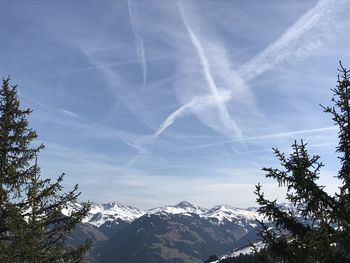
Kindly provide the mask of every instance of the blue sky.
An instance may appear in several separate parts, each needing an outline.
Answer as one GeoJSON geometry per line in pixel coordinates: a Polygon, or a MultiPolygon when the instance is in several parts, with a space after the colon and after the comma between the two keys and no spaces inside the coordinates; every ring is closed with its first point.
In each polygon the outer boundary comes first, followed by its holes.
{"type": "Polygon", "coordinates": [[[329,116],[322,112],[319,104],[330,105],[331,90],[336,85],[338,60],[350,68],[349,35],[349,1],[129,1],[0,1],[0,75],[11,75],[13,83],[17,83],[22,104],[35,110],[30,117],[31,124],[46,147],[39,158],[43,176],[55,178],[62,172],[66,172],[65,183],[67,189],[79,182],[82,200],[101,202],[118,200],[127,204],[145,208],[186,200],[207,207],[222,203],[242,207],[255,206],[254,185],[261,181],[268,196],[282,198],[284,189],[277,189],[275,183],[264,178],[262,167],[278,166],[270,148],[277,147],[288,153],[294,140],[305,139],[309,144],[310,153],[319,154],[325,164],[320,181],[332,193],[336,190],[337,182],[334,178],[338,165],[334,150],[337,140],[337,131],[329,116]]]}

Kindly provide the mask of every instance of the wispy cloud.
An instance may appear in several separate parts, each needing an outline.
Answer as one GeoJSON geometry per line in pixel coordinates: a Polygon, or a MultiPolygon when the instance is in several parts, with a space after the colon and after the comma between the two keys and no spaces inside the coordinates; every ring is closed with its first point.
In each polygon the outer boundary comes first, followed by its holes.
{"type": "Polygon", "coordinates": [[[334,27],[334,18],[340,6],[335,1],[327,0],[320,0],[315,6],[308,11],[301,17],[290,27],[275,41],[241,67],[238,73],[241,77],[247,81],[254,79],[259,75],[273,68],[277,65],[283,62],[287,62],[291,60],[302,59],[308,54],[323,44],[324,41],[333,33],[331,29],[334,27]]]}
{"type": "MultiPolygon", "coordinates": [[[[65,181],[67,187],[79,181],[84,198],[102,202],[115,200],[146,207],[175,203],[182,199],[207,206],[222,203],[242,206],[255,205],[254,184],[264,179],[260,167],[279,165],[269,147],[277,147],[287,154],[294,139],[307,138],[310,153],[316,152],[321,155],[329,174],[325,174],[326,179],[332,179],[339,165],[334,149],[337,139],[336,128],[326,114],[319,114],[317,103],[329,105],[330,89],[335,84],[336,64],[340,57],[347,65],[350,60],[350,53],[344,51],[349,40],[349,8],[348,1],[323,0],[278,2],[267,1],[263,6],[242,1],[178,1],[182,7],[182,16],[175,1],[126,1],[104,1],[99,4],[99,12],[95,12],[96,5],[77,6],[73,3],[62,4],[40,1],[23,9],[20,2],[5,4],[7,12],[0,16],[0,30],[7,42],[0,42],[0,57],[6,62],[4,70],[15,77],[14,81],[19,84],[22,106],[33,108],[34,112],[30,117],[30,124],[40,135],[38,143],[43,140],[47,147],[40,155],[43,177],[55,177],[62,170],[68,174],[65,181]],[[28,41],[17,41],[22,36],[31,37],[33,28],[37,29],[36,37],[28,41]]],[[[276,197],[277,185],[270,185],[269,191],[276,197]]]]}
{"type": "Polygon", "coordinates": [[[219,111],[219,115],[222,123],[227,129],[233,133],[231,134],[239,137],[243,134],[237,125],[234,120],[232,120],[224,102],[221,98],[221,95],[213,78],[208,60],[204,51],[202,45],[200,41],[191,28],[186,18],[180,4],[179,9],[191,41],[196,51],[199,58],[200,62],[207,85],[219,111]]]}
{"type": "MultiPolygon", "coordinates": [[[[195,52],[203,80],[198,83],[193,79],[191,74],[185,86],[192,91],[187,101],[179,99],[182,104],[179,108],[169,114],[150,137],[149,140],[137,141],[132,141],[128,140],[124,142],[137,150],[137,154],[128,161],[126,166],[131,166],[143,155],[147,152],[147,148],[166,130],[179,118],[183,117],[190,113],[198,117],[204,124],[229,138],[225,143],[232,143],[238,138],[242,136],[242,132],[236,121],[232,119],[226,104],[232,100],[237,104],[246,101],[243,96],[250,96],[251,91],[245,82],[251,80],[259,75],[275,66],[285,60],[275,58],[272,54],[280,53],[282,48],[289,46],[291,50],[296,44],[288,45],[288,43],[299,43],[302,39],[303,34],[309,33],[316,25],[320,15],[324,14],[325,7],[328,2],[321,0],[318,4],[304,15],[275,42],[266,49],[252,59],[237,72],[231,67],[231,63],[226,55],[226,48],[218,42],[211,41],[200,41],[203,39],[208,40],[206,37],[200,36],[193,30],[188,20],[187,15],[192,13],[186,8],[186,14],[179,3],[180,14],[190,43],[195,52]],[[198,93],[195,88],[190,86],[196,85],[207,88],[198,93]],[[261,65],[261,70],[248,73],[250,69],[255,67],[259,68],[261,65]],[[213,66],[221,68],[212,73],[213,66]],[[303,30],[300,25],[305,23],[307,24],[303,30]],[[220,88],[218,87],[217,80],[220,80],[220,88]],[[292,32],[297,32],[292,37],[292,32]],[[308,19],[313,21],[306,23],[308,19]],[[267,63],[271,60],[270,64],[267,63]]],[[[145,85],[147,76],[147,67],[142,37],[138,29],[138,19],[133,2],[127,0],[130,21],[134,35],[138,59],[142,68],[143,76],[143,85],[145,85]]],[[[111,87],[116,86],[117,83],[125,85],[123,82],[109,66],[103,63],[87,52],[82,49],[93,64],[95,68],[100,70],[104,73],[111,84],[109,88],[115,94],[116,98],[120,100],[120,94],[111,87]]],[[[183,63],[189,61],[185,59],[179,66],[183,69],[183,63]]],[[[286,52],[285,57],[293,52],[286,52]]],[[[187,72],[183,72],[185,76],[187,72]]]]}
{"type": "Polygon", "coordinates": [[[145,87],[147,78],[147,65],[146,61],[145,50],[143,42],[143,39],[138,29],[137,22],[137,16],[135,12],[135,6],[133,2],[129,0],[127,2],[128,6],[128,10],[130,19],[131,27],[134,35],[136,48],[136,52],[141,66],[143,77],[143,88],[145,87]]]}
{"type": "Polygon", "coordinates": [[[196,104],[196,99],[195,99],[190,102],[190,103],[183,105],[178,109],[169,115],[164,122],[160,125],[159,129],[155,132],[154,137],[155,138],[159,137],[161,133],[174,123],[175,120],[186,113],[187,109],[191,108],[192,106],[196,104]]]}
{"type": "MultiPolygon", "coordinates": [[[[317,134],[315,135],[325,132],[332,132],[337,130],[337,126],[330,126],[328,127],[324,127],[312,129],[302,130],[297,130],[284,132],[274,133],[257,136],[248,137],[240,138],[239,141],[247,142],[252,141],[256,141],[270,139],[274,139],[293,136],[297,135],[312,134],[317,134]]],[[[229,139],[231,140],[227,140],[218,142],[202,144],[194,145],[178,148],[177,150],[193,149],[204,148],[223,145],[238,141],[238,139],[229,139]]],[[[308,138],[313,138],[316,136],[311,136],[308,138]]]]}
{"type": "Polygon", "coordinates": [[[137,154],[132,157],[125,165],[125,167],[129,167],[135,164],[140,158],[143,155],[147,152],[147,147],[152,144],[154,143],[154,142],[163,132],[165,130],[170,126],[171,126],[176,119],[182,115],[187,113],[187,109],[193,107],[197,102],[196,98],[189,103],[182,106],[167,117],[166,119],[155,132],[152,137],[148,140],[143,142],[141,147],[141,144],[130,144],[128,145],[132,146],[139,149],[138,150],[137,154]]]}
{"type": "Polygon", "coordinates": [[[71,111],[64,109],[62,109],[62,112],[72,117],[80,119],[84,119],[84,118],[77,114],[71,111]]]}
{"type": "MultiPolygon", "coordinates": [[[[237,123],[231,116],[226,104],[234,95],[240,103],[251,101],[251,98],[239,101],[245,96],[249,98],[249,90],[241,88],[246,84],[233,73],[230,63],[227,59],[225,50],[220,46],[211,45],[210,41],[205,41],[209,52],[206,52],[202,42],[191,26],[182,8],[182,4],[178,3],[180,14],[189,40],[190,46],[186,46],[188,41],[184,39],[180,40],[189,54],[183,54],[179,55],[180,59],[179,70],[183,75],[189,75],[186,79],[173,85],[180,87],[177,92],[178,98],[182,105],[166,117],[155,133],[155,137],[157,137],[173,124],[177,119],[191,113],[198,117],[199,120],[209,127],[230,138],[242,136],[242,132],[237,123]],[[199,64],[200,71],[193,72],[193,68],[187,66],[194,63],[199,64]],[[194,62],[194,57],[189,55],[193,53],[194,48],[196,58],[194,62]],[[212,72],[213,62],[217,71],[212,72]],[[217,81],[221,82],[218,88],[217,81]],[[190,75],[187,71],[191,71],[190,75]],[[186,89],[184,93],[182,89],[186,89]]],[[[178,34],[178,36],[185,37],[184,35],[178,34]]]]}
{"type": "MultiPolygon", "coordinates": [[[[337,11],[341,10],[341,5],[335,5],[331,0],[320,0],[315,6],[306,13],[295,23],[282,34],[280,38],[258,54],[241,67],[237,72],[231,69],[231,73],[235,78],[235,84],[241,88],[247,89],[246,82],[254,79],[261,74],[271,69],[280,63],[290,60],[301,59],[310,52],[320,46],[323,42],[332,32],[331,28],[334,22],[332,20],[337,11]]],[[[209,64],[201,43],[190,27],[185,17],[180,4],[178,4],[187,31],[200,59],[208,86],[217,106],[220,111],[220,117],[224,125],[235,131],[236,136],[242,134],[236,123],[231,120],[227,109],[224,103],[219,100],[220,94],[211,73],[209,64]]],[[[184,116],[186,112],[191,111],[197,104],[188,103],[171,113],[161,125],[159,130],[163,132],[175,122],[177,118],[184,116]]],[[[229,100],[233,99],[233,92],[229,92],[229,100]]],[[[212,107],[212,103],[200,104],[204,105],[212,107]]],[[[223,49],[217,46],[216,48],[223,49]]]]}
{"type": "Polygon", "coordinates": [[[87,57],[91,64],[104,75],[105,79],[108,85],[104,86],[109,89],[116,101],[121,102],[132,113],[137,117],[139,122],[151,129],[154,128],[150,127],[146,120],[140,117],[140,111],[136,107],[136,103],[141,102],[137,94],[129,92],[127,88],[128,84],[126,80],[122,76],[116,72],[110,67],[105,67],[105,63],[101,60],[96,57],[87,50],[86,49],[84,43],[80,43],[79,48],[83,54],[87,57]]]}
{"type": "Polygon", "coordinates": [[[50,110],[51,108],[46,104],[41,101],[38,100],[28,96],[25,96],[23,93],[19,92],[19,97],[22,99],[27,100],[30,104],[34,104],[46,110],[50,110]]]}
{"type": "MultiPolygon", "coordinates": [[[[139,60],[135,60],[131,59],[132,60],[121,62],[113,63],[109,63],[98,66],[86,67],[70,71],[64,75],[67,75],[76,74],[85,72],[98,70],[102,70],[106,68],[112,68],[122,66],[132,65],[133,64],[140,63],[139,60]]],[[[148,61],[156,61],[165,60],[173,57],[170,55],[166,56],[157,58],[149,58],[148,61]]]]}
{"type": "MultiPolygon", "coordinates": [[[[146,136],[138,134],[134,134],[117,128],[109,128],[87,119],[69,110],[60,108],[54,108],[30,98],[21,96],[26,100],[43,108],[44,110],[37,110],[33,116],[34,119],[39,119],[46,124],[65,127],[63,129],[70,129],[80,131],[78,132],[85,131],[79,136],[83,137],[87,137],[95,139],[99,138],[100,140],[101,138],[115,141],[119,141],[132,148],[138,153],[143,154],[147,150],[143,146],[143,141],[150,141],[151,136],[146,136]]],[[[53,144],[48,142],[46,143],[53,144]]]]}

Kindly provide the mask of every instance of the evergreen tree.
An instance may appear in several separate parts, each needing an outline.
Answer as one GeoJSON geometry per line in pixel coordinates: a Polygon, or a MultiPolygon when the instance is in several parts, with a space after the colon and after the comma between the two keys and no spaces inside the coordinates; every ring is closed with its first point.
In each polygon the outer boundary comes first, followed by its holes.
{"type": "Polygon", "coordinates": [[[332,101],[335,105],[331,107],[322,107],[326,113],[330,113],[335,124],[339,129],[338,135],[339,141],[336,151],[341,164],[340,170],[337,176],[341,183],[340,191],[334,195],[330,195],[324,191],[324,187],[318,184],[320,170],[323,165],[318,155],[312,156],[307,152],[307,144],[303,142],[299,143],[295,142],[292,146],[292,152],[288,157],[277,149],[273,150],[281,165],[282,169],[270,168],[263,168],[267,177],[277,180],[278,184],[287,188],[286,199],[295,207],[294,211],[281,209],[276,200],[270,201],[265,198],[260,183],[256,187],[257,202],[260,206],[258,212],[264,215],[274,223],[274,228],[268,227],[264,222],[260,222],[263,230],[259,233],[266,247],[259,252],[256,248],[256,253],[266,261],[275,262],[350,262],[350,103],[350,90],[349,71],[340,64],[341,77],[339,75],[336,88],[332,90],[334,94],[332,101]],[[297,219],[296,212],[301,216],[297,219]]]}
{"type": "Polygon", "coordinates": [[[62,209],[67,208],[72,204],[76,202],[79,195],[77,185],[67,193],[62,192],[63,173],[53,184],[50,179],[42,179],[40,175],[40,169],[37,165],[37,155],[44,146],[33,146],[34,140],[38,138],[36,132],[29,128],[27,116],[31,113],[30,109],[21,110],[16,86],[11,86],[9,78],[3,80],[0,92],[0,262],[26,262],[30,263],[39,262],[84,262],[85,254],[89,248],[89,240],[77,247],[71,247],[66,244],[66,240],[76,225],[88,214],[89,204],[85,204],[79,209],[73,209],[69,216],[62,215],[62,209]]]}

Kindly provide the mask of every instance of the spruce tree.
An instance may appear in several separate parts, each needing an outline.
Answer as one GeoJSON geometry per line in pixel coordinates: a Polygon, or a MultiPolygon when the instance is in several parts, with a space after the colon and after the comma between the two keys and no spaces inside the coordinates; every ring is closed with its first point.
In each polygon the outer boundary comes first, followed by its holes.
{"type": "Polygon", "coordinates": [[[334,105],[330,107],[322,107],[326,113],[330,113],[335,124],[339,127],[338,135],[339,141],[336,150],[341,166],[337,176],[340,182],[339,193],[330,196],[317,182],[323,165],[318,155],[310,155],[307,150],[307,144],[302,141],[298,144],[296,140],[292,146],[292,153],[288,156],[276,149],[273,150],[281,165],[281,168],[263,168],[267,177],[275,179],[280,186],[286,186],[286,199],[293,205],[294,209],[284,209],[277,204],[277,200],[271,201],[266,199],[259,183],[256,187],[257,202],[260,206],[258,211],[273,223],[275,227],[271,227],[265,222],[261,222],[262,228],[260,235],[265,248],[261,250],[256,249],[256,254],[266,261],[273,262],[335,262],[350,262],[350,90],[349,71],[340,63],[340,74],[336,87],[332,90],[334,94],[332,100],[334,105]]]}
{"type": "Polygon", "coordinates": [[[63,174],[53,183],[48,179],[42,179],[40,175],[40,169],[37,164],[37,155],[44,147],[43,145],[35,146],[37,135],[35,131],[30,128],[27,118],[31,111],[30,109],[21,109],[16,86],[11,86],[9,78],[3,79],[0,91],[0,262],[26,262],[30,263],[39,262],[84,262],[85,254],[89,248],[89,240],[77,247],[68,246],[66,240],[76,225],[88,214],[89,204],[82,205],[81,209],[73,209],[69,215],[63,215],[62,210],[69,207],[76,202],[79,195],[77,184],[71,191],[64,193],[62,188],[63,174]]]}

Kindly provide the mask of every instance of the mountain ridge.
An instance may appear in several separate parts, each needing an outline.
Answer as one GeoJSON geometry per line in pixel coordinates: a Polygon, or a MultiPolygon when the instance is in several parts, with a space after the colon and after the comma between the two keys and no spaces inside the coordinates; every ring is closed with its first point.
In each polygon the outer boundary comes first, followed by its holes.
{"type": "MultiPolygon", "coordinates": [[[[78,238],[82,240],[86,237],[94,237],[95,241],[89,257],[92,262],[96,263],[101,262],[106,263],[110,262],[117,263],[139,263],[140,261],[150,263],[183,263],[202,262],[211,255],[224,255],[229,251],[249,245],[249,241],[254,242],[258,241],[259,224],[256,220],[263,220],[255,208],[238,208],[227,205],[216,205],[209,209],[194,205],[186,201],[182,201],[177,204],[158,207],[146,210],[140,209],[117,202],[111,202],[103,204],[93,203],[89,216],[83,220],[85,225],[83,229],[79,231],[73,241],[78,238]]],[[[79,209],[82,204],[76,203],[66,208],[64,212],[68,213],[74,209],[79,209]]],[[[287,205],[280,204],[286,209],[291,208],[287,205]]]]}
{"type": "MultiPolygon", "coordinates": [[[[157,207],[149,209],[140,209],[131,206],[125,205],[117,201],[111,202],[101,204],[97,203],[91,203],[91,209],[88,217],[83,220],[83,223],[87,223],[99,227],[108,222],[115,222],[122,221],[130,223],[139,218],[147,214],[175,214],[189,216],[197,215],[202,218],[211,221],[212,223],[221,224],[226,221],[249,220],[262,219],[258,213],[251,208],[239,208],[226,205],[216,205],[211,208],[205,208],[194,205],[187,201],[182,201],[174,205],[169,205],[157,207]]],[[[81,203],[77,203],[68,208],[63,211],[64,214],[68,214],[72,210],[81,207],[81,203]]]]}

